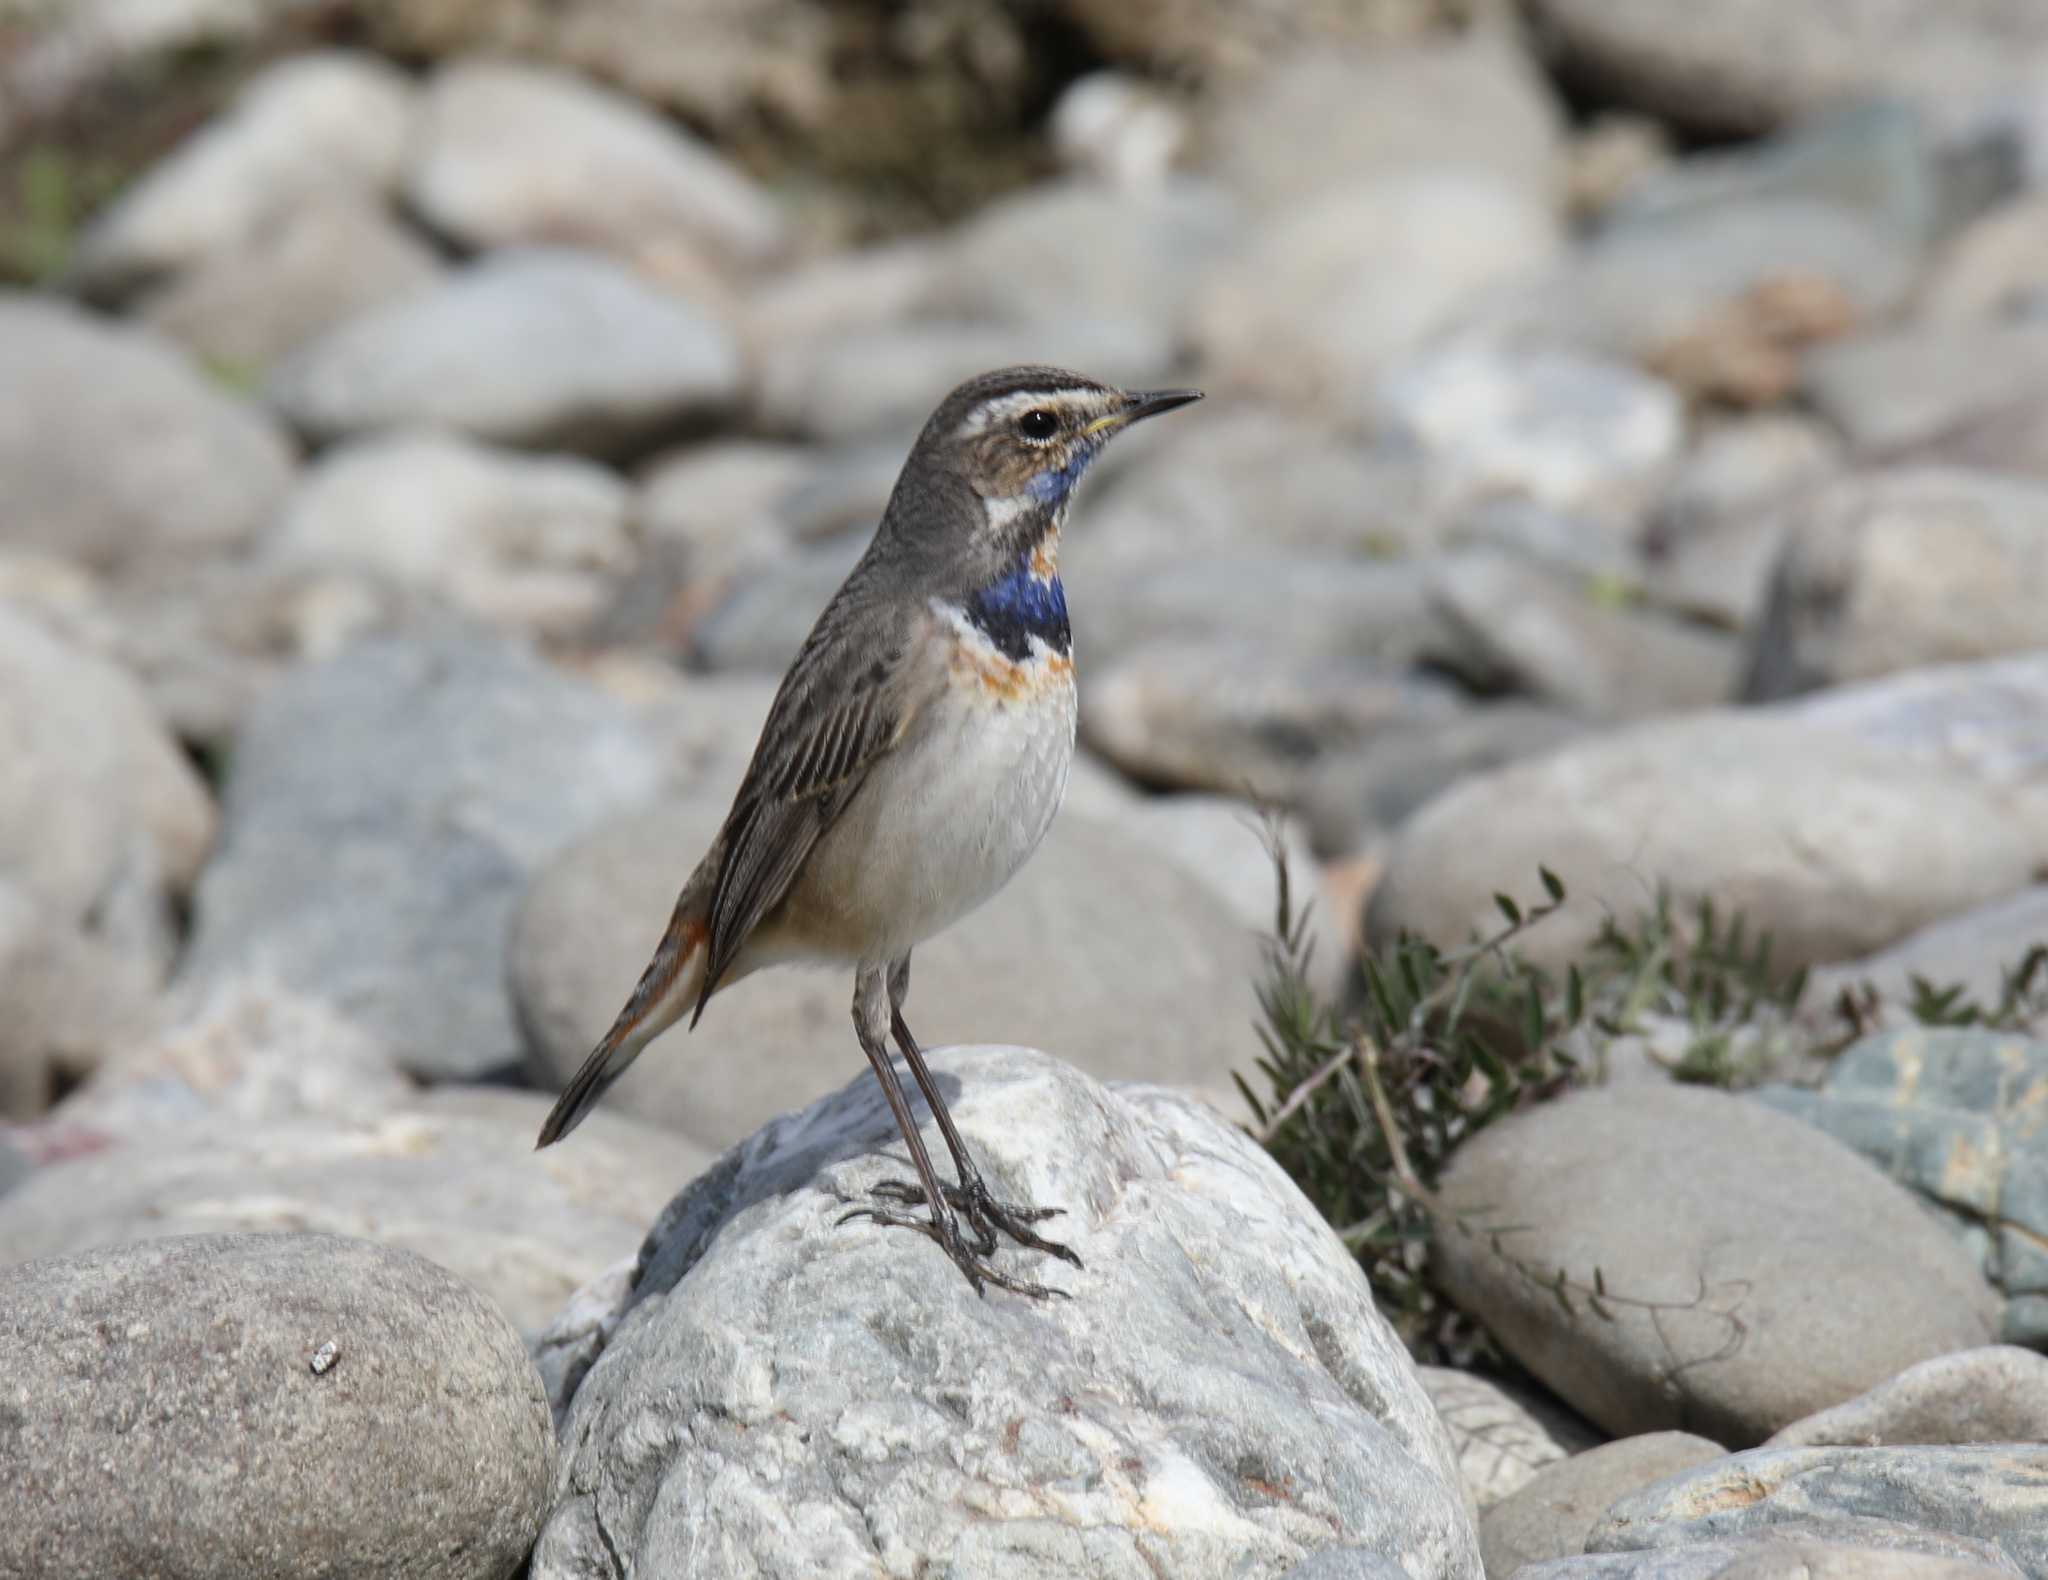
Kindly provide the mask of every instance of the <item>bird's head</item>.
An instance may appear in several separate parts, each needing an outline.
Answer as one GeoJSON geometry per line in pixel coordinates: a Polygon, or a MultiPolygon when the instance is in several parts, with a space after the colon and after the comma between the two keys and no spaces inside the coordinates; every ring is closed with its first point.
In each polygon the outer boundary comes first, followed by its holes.
{"type": "Polygon", "coordinates": [[[1015,367],[983,375],[958,386],[937,408],[920,438],[912,461],[965,483],[980,502],[987,528],[997,538],[1020,544],[1060,525],[1077,482],[1111,439],[1135,423],[1202,398],[1198,390],[1127,392],[1078,374],[1047,367],[1015,367]]]}

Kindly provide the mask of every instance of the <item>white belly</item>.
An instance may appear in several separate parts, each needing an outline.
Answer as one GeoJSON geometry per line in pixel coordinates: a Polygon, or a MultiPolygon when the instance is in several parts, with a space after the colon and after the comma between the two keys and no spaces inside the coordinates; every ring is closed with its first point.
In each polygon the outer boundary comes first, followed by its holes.
{"type": "Polygon", "coordinates": [[[1000,685],[972,666],[928,710],[914,739],[878,764],[868,783],[811,854],[789,913],[813,919],[808,949],[847,959],[891,960],[935,935],[991,897],[1022,866],[1043,839],[1063,799],[1074,751],[1077,706],[1072,667],[1066,658],[1039,654],[1005,671],[1000,685]]]}

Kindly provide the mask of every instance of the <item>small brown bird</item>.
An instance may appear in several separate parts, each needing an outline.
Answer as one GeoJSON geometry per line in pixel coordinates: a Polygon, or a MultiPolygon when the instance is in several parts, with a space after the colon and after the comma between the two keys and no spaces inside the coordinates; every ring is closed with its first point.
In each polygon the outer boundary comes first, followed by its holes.
{"type": "Polygon", "coordinates": [[[917,438],[870,546],[816,622],[781,685],[723,829],[684,886],[657,950],[619,1016],[566,1089],[539,1134],[542,1147],[569,1133],[647,1044],[689,1011],[693,1026],[716,991],[766,966],[801,960],[843,963],[855,969],[854,1027],[909,1149],[919,1182],[885,1186],[877,1193],[898,1206],[928,1205],[928,1218],[874,1206],[848,1214],[924,1232],[944,1249],[979,1293],[985,1282],[1035,1297],[1054,1292],[988,1266],[998,1235],[1079,1265],[1076,1255],[1031,1229],[1056,1210],[997,1202],[965,1148],[903,1015],[913,950],[994,895],[1040,844],[1063,798],[1074,749],[1077,697],[1067,608],[1057,570],[1058,543],[1076,483],[1110,439],[1134,423],[1200,399],[1196,390],[1129,393],[1057,368],[1017,367],[977,377],[947,395],[917,438]],[[887,1051],[892,1034],[947,1143],[960,1184],[940,1185],[887,1051]]]}

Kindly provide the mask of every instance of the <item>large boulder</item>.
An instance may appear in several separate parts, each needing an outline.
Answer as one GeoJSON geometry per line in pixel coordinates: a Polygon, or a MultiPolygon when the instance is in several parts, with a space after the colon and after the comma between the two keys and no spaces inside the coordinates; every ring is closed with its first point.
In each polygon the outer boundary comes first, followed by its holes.
{"type": "Polygon", "coordinates": [[[1557,963],[1577,956],[1608,914],[1639,912],[1666,889],[1683,915],[1702,897],[1771,936],[1781,966],[1864,956],[1943,916],[2012,893],[2048,860],[2048,656],[1919,670],[1762,709],[1714,711],[1617,730],[1458,784],[1425,806],[1401,828],[1367,917],[1370,934],[1382,942],[1404,929],[1452,946],[1497,923],[1494,893],[1533,894],[1539,864],[1557,872],[1571,892],[1566,908],[1520,941],[1531,957],[1557,963]]]}
{"type": "Polygon", "coordinates": [[[121,1246],[28,1264],[0,1278],[0,1376],[7,1378],[0,1451],[0,1572],[62,1580],[145,1574],[168,1580],[363,1580],[433,1575],[448,1580],[505,1580],[519,1565],[542,1518],[555,1455],[541,1383],[512,1326],[458,1277],[414,1255],[323,1234],[196,1236],[121,1246]]]}
{"type": "Polygon", "coordinates": [[[1257,1145],[1198,1105],[1153,1087],[1101,1087],[1060,1062],[1023,1049],[975,1048],[935,1053],[934,1073],[996,1193],[1061,1209],[1047,1231],[1075,1248],[1086,1268],[999,1250],[1005,1270],[1058,1284],[1068,1297],[1034,1301],[996,1290],[982,1301],[929,1241],[905,1230],[841,1222],[849,1204],[905,1170],[892,1120],[870,1075],[749,1138],[672,1204],[651,1233],[634,1275],[557,1327],[544,1349],[567,1394],[556,1505],[534,1556],[534,1580],[687,1571],[713,1553],[724,1568],[761,1576],[845,1577],[943,1564],[958,1577],[1248,1577],[1276,1580],[1321,1548],[1361,1549],[1341,1575],[1385,1573],[1363,1563],[1373,1553],[1414,1577],[1478,1577],[1477,1549],[1446,1433],[1348,1252],[1257,1145]]]}
{"type": "Polygon", "coordinates": [[[1745,1099],[1703,1089],[1637,1086],[1576,1094],[1502,1121],[1461,1147],[1443,1181],[1436,1239],[1436,1274],[1451,1297],[1569,1404],[1617,1435],[1675,1428],[1745,1447],[1804,1415],[1851,1398],[1922,1359],[1987,1343],[1995,1334],[1999,1303],[1969,1254],[1909,1194],[1843,1145],[1745,1099]]]}

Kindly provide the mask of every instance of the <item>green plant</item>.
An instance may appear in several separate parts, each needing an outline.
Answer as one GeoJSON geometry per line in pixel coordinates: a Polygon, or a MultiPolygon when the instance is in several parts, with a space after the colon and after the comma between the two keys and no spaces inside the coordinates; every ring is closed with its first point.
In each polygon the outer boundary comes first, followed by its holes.
{"type": "Polygon", "coordinates": [[[1475,1329],[1437,1295],[1426,1274],[1432,1222],[1428,1199],[1456,1146],[1503,1114],[1564,1089],[1575,1071],[1560,1036],[1583,1012],[1582,988],[1573,972],[1561,997],[1517,961],[1507,945],[1563,903],[1563,884],[1544,872],[1545,902],[1529,911],[1501,896],[1502,929],[1461,951],[1445,952],[1412,937],[1362,961],[1362,1000],[1350,1010],[1322,1001],[1311,985],[1307,907],[1298,907],[1277,835],[1269,833],[1278,881],[1276,920],[1260,990],[1263,1096],[1240,1075],[1236,1081],[1255,1118],[1254,1133],[1333,1225],[1364,1266],[1379,1303],[1414,1352],[1432,1358],[1466,1358],[1481,1345],[1475,1329]]]}
{"type": "MultiPolygon", "coordinates": [[[[1581,1275],[1524,1261],[1506,1243],[1515,1230],[1449,1215],[1435,1197],[1442,1174],[1459,1145],[1507,1115],[1604,1075],[1608,1050],[1621,1038],[1640,1037],[1677,1079],[1736,1085],[1759,1080],[1793,1035],[1790,1017],[1805,976],[1775,968],[1769,939],[1701,904],[1682,917],[1667,895],[1626,924],[1611,917],[1561,975],[1539,969],[1517,956],[1516,942],[1565,904],[1566,886],[1547,869],[1537,869],[1544,899],[1530,907],[1496,895],[1502,926],[1462,949],[1447,951],[1409,936],[1362,955],[1356,993],[1344,1004],[1327,1003],[1311,986],[1307,908],[1296,904],[1291,874],[1269,827],[1278,888],[1276,918],[1258,994],[1263,1052],[1254,1069],[1263,1090],[1238,1077],[1258,1137],[1358,1256],[1381,1308],[1420,1359],[1465,1363],[1485,1353],[1486,1339],[1432,1287],[1429,1248],[1446,1224],[1479,1235],[1523,1277],[1543,1285],[1571,1312],[1606,1318],[1620,1305],[1659,1314],[1666,1306],[1610,1291],[1597,1267],[1581,1275]]],[[[1731,1342],[1740,1342],[1739,1318],[1716,1310],[1730,1322],[1731,1342]]]]}

